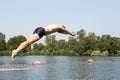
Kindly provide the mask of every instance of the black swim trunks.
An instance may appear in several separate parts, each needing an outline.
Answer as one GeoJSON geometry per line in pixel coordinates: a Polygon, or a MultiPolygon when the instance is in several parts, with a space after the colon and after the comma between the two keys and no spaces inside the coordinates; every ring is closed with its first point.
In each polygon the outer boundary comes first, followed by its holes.
{"type": "Polygon", "coordinates": [[[38,29],[37,27],[33,33],[34,35],[35,33],[39,35],[40,38],[44,37],[42,36],[45,35],[45,29],[42,27],[38,27],[38,29]]]}

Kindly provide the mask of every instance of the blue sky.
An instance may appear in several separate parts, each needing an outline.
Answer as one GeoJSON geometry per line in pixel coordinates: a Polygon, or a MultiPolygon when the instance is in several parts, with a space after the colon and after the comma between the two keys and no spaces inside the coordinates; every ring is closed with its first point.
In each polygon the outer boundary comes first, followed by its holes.
{"type": "MultiPolygon", "coordinates": [[[[19,35],[23,35],[27,38],[31,35],[36,27],[41,26],[45,26],[51,24],[62,24],[66,26],[70,31],[75,32],[79,31],[81,29],[85,29],[87,33],[90,32],[95,32],[96,35],[100,36],[104,34],[110,34],[111,36],[120,37],[120,0],[0,0],[0,32],[1,32],[6,35],[6,40],[7,40],[11,37],[19,35]]],[[[70,36],[56,33],[55,34],[57,39],[66,39],[70,36]]],[[[38,42],[40,42],[44,40],[44,37],[43,39],[38,42]]]]}

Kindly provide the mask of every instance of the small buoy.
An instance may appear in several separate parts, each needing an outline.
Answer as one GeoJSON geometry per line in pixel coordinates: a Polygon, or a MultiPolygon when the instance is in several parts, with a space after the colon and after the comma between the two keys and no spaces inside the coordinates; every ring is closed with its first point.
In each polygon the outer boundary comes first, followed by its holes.
{"type": "Polygon", "coordinates": [[[88,59],[87,62],[88,63],[93,63],[93,60],[92,59],[88,59]]]}
{"type": "Polygon", "coordinates": [[[33,60],[31,64],[34,66],[39,65],[42,63],[40,61],[36,60],[34,62],[33,60]]]}

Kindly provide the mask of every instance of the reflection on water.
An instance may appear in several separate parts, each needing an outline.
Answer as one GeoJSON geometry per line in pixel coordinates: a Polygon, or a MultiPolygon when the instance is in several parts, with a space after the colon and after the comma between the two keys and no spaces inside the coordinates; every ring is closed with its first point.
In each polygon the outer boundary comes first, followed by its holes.
{"type": "Polygon", "coordinates": [[[18,66],[11,65],[13,66],[2,66],[0,65],[0,68],[30,68],[30,70],[26,70],[12,71],[0,71],[0,80],[119,80],[120,78],[120,57],[80,57],[70,56],[72,57],[64,56],[29,56],[26,56],[22,57],[16,57],[15,61],[13,63],[10,61],[10,57],[0,57],[0,64],[25,64],[25,65],[18,66]],[[38,60],[42,62],[43,64],[36,66],[32,66],[30,63],[34,60],[38,60]],[[92,64],[85,63],[88,58],[92,58],[94,61],[94,63],[92,64]]]}

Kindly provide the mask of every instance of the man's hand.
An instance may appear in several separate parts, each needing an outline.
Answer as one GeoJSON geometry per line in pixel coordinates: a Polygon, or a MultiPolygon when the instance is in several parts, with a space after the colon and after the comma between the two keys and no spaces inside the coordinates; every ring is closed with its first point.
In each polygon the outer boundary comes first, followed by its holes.
{"type": "Polygon", "coordinates": [[[75,32],[72,32],[71,35],[74,36],[75,36],[75,32]]]}

